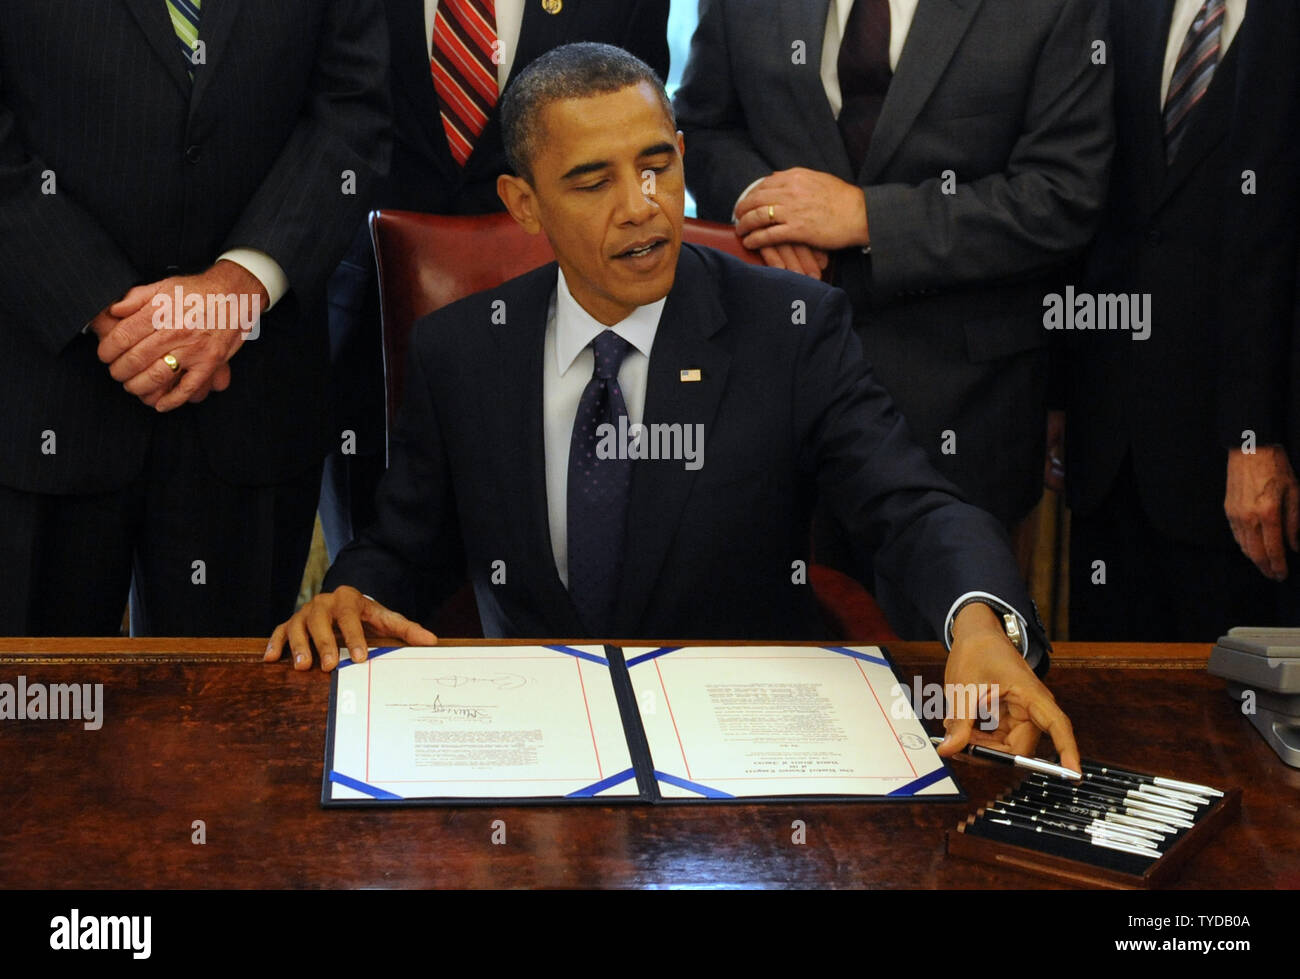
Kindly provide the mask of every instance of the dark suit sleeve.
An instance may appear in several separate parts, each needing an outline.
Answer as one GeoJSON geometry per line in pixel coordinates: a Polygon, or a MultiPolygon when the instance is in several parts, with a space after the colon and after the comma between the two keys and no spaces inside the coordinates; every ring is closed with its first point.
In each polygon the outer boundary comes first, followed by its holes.
{"type": "Polygon", "coordinates": [[[1053,31],[1043,46],[1027,96],[1022,133],[1004,171],[966,182],[958,171],[956,193],[945,194],[941,171],[919,185],[885,184],[865,187],[875,289],[884,294],[1013,276],[1050,265],[1085,247],[1095,231],[1104,201],[1114,140],[1112,105],[1113,74],[1109,56],[1104,65],[1093,64],[1094,42],[1107,40],[1107,0],[1068,0],[1053,31]]]}
{"type": "Polygon", "coordinates": [[[322,584],[325,591],[348,584],[415,621],[423,620],[465,580],[465,563],[451,475],[440,430],[427,361],[435,355],[421,353],[418,323],[410,348],[404,400],[391,441],[389,464],[376,493],[377,520],[341,551],[322,584]]]}
{"type": "Polygon", "coordinates": [[[285,271],[290,288],[310,294],[319,293],[361,221],[378,180],[387,173],[391,146],[388,76],[388,40],[385,15],[379,0],[332,0],[323,24],[310,94],[298,122],[269,173],[244,210],[225,243],[225,248],[248,247],[268,253],[285,271]],[[345,172],[355,174],[355,193],[344,193],[345,172]]]}
{"type": "Polygon", "coordinates": [[[652,67],[663,81],[667,81],[670,69],[670,52],[667,36],[667,27],[670,4],[669,0],[637,0],[631,13],[622,46],[652,67]]]}
{"type": "Polygon", "coordinates": [[[772,173],[772,169],[753,144],[732,73],[732,59],[727,47],[723,0],[701,0],[699,23],[691,43],[690,53],[681,85],[673,98],[679,126],[686,134],[686,162],[687,184],[697,203],[699,217],[729,223],[737,198],[751,183],[772,173]]]}
{"type": "Polygon", "coordinates": [[[1221,359],[1217,405],[1220,444],[1226,448],[1242,448],[1244,431],[1254,432],[1257,445],[1284,443],[1287,438],[1287,398],[1295,379],[1289,357],[1296,329],[1297,232],[1300,227],[1300,53],[1300,2],[1267,10],[1251,5],[1234,44],[1242,44],[1239,72],[1252,74],[1238,85],[1238,92],[1275,91],[1275,98],[1238,96],[1229,137],[1229,161],[1222,219],[1223,237],[1218,306],[1221,359]],[[1245,193],[1248,172],[1253,177],[1254,193],[1245,193]]]}
{"type": "Polygon", "coordinates": [[[797,360],[794,429],[801,448],[800,470],[815,474],[819,494],[855,540],[874,555],[874,570],[902,589],[940,637],[948,613],[957,598],[974,590],[996,595],[1019,612],[1038,641],[1034,646],[1044,659],[1030,662],[1040,673],[1046,669],[1045,643],[1033,604],[1000,524],[988,513],[959,499],[958,490],[933,469],[921,447],[912,439],[901,414],[864,361],[846,294],[834,289],[810,314],[797,360]]]}
{"type": "Polygon", "coordinates": [[[4,66],[0,64],[0,306],[8,315],[3,319],[33,331],[43,347],[56,356],[99,313],[139,281],[137,272],[113,239],[92,215],[79,205],[74,192],[58,182],[61,175],[51,171],[52,187],[46,184],[48,166],[24,147],[15,115],[5,99],[4,66]]]}

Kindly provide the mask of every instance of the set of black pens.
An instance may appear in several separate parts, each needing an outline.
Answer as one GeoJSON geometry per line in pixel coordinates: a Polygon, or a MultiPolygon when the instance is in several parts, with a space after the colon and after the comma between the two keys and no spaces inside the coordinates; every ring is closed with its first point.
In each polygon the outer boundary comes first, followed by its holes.
{"type": "Polygon", "coordinates": [[[1065,786],[1026,780],[1019,789],[1027,799],[1036,798],[1065,805],[1070,805],[1092,812],[1098,812],[1131,820],[1139,820],[1138,825],[1152,827],[1186,829],[1192,827],[1193,821],[1187,818],[1179,811],[1141,802],[1136,803],[1091,791],[1075,789],[1065,786]]]}
{"type": "Polygon", "coordinates": [[[1012,791],[989,803],[976,818],[971,828],[980,835],[1003,836],[1011,842],[1046,850],[1076,850],[1081,846],[1090,852],[1104,850],[1151,862],[1162,856],[1224,793],[1211,787],[1085,762],[1077,778],[1034,772],[1012,791]],[[1069,841],[1065,846],[1050,841],[1069,841]]]}

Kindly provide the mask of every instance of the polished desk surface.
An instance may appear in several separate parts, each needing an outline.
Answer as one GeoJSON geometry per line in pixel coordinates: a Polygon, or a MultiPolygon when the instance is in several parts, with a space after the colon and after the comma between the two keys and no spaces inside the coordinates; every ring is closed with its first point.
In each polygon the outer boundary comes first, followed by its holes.
{"type": "MultiPolygon", "coordinates": [[[[607,887],[718,886],[799,887],[1041,887],[1050,881],[945,855],[944,832],[1018,779],[1016,770],[982,762],[953,763],[970,802],[944,803],[503,806],[325,810],[319,806],[329,681],[317,668],[307,674],[260,662],[263,640],[0,639],[0,682],[104,683],[103,728],[87,732],[78,721],[0,721],[0,788],[7,804],[0,836],[0,888],[106,888],[607,887]],[[506,844],[492,844],[493,821],[505,820],[506,844]],[[793,844],[791,823],[806,823],[806,844],[793,844]],[[206,844],[191,842],[195,820],[205,823],[206,844]]],[[[1179,873],[1174,887],[1300,888],[1300,772],[1284,766],[1224,693],[1223,681],[1204,672],[1209,645],[1058,645],[1048,682],[1072,721],[1084,755],[1243,792],[1241,816],[1179,873]]],[[[942,648],[935,643],[889,643],[902,677],[942,682],[942,648]]]]}

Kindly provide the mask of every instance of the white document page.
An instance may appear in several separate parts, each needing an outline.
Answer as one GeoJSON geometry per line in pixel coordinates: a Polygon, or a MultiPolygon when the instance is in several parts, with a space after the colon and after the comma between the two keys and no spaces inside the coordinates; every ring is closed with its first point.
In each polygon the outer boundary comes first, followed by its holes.
{"type": "Polygon", "coordinates": [[[362,663],[340,662],[337,680],[333,752],[329,762],[330,800],[417,798],[500,798],[566,796],[636,796],[638,792],[604,649],[600,646],[446,647],[404,648],[373,654],[362,663]]]}
{"type": "Polygon", "coordinates": [[[627,647],[623,650],[662,796],[671,798],[784,796],[788,795],[937,796],[960,794],[878,647],[769,647],[687,647],[656,655],[655,647],[627,647]]]}

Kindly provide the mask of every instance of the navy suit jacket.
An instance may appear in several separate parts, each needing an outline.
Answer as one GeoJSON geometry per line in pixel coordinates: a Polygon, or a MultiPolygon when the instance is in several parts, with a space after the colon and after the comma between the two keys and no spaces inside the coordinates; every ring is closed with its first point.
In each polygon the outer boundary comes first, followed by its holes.
{"type": "MultiPolygon", "coordinates": [[[[643,422],[704,426],[703,467],[691,472],[681,460],[636,461],[631,489],[625,563],[614,632],[621,637],[803,639],[823,637],[813,595],[795,562],[808,562],[812,503],[822,495],[855,536],[876,552],[877,569],[905,589],[938,632],[954,599],[971,589],[993,592],[1029,615],[1032,606],[999,526],[990,515],[959,500],[955,489],[932,469],[888,396],[863,361],[845,293],[796,274],[752,266],[713,250],[684,245],[650,358],[643,422]],[[700,381],[682,381],[682,370],[699,370],[700,381]]],[[[543,355],[547,311],[558,273],[551,264],[440,310],[415,325],[403,406],[392,442],[390,464],[378,493],[379,520],[342,551],[325,582],[326,590],[349,584],[413,618],[422,618],[467,575],[473,581],[487,635],[578,638],[585,631],[555,568],[548,530],[542,411],[543,355]],[[493,325],[496,302],[504,301],[508,323],[493,325]]]]}

